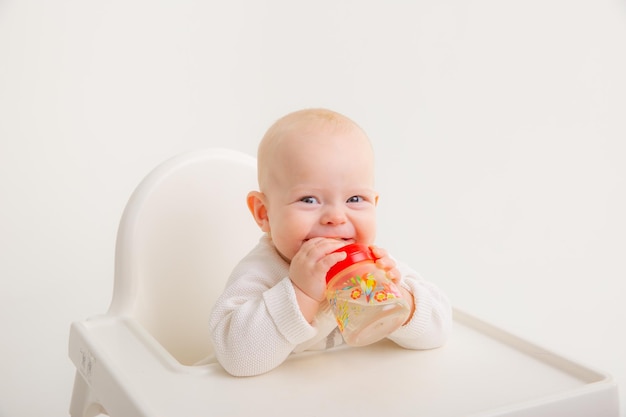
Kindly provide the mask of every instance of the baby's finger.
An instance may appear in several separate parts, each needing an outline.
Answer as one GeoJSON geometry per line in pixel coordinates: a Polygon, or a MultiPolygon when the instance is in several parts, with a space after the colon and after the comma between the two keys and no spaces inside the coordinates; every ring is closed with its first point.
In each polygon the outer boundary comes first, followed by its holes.
{"type": "Polygon", "coordinates": [[[386,271],[396,267],[396,262],[391,258],[387,256],[384,257],[376,259],[375,263],[376,263],[377,267],[386,271]]]}
{"type": "Polygon", "coordinates": [[[396,284],[399,284],[401,281],[401,274],[397,268],[393,268],[391,269],[386,271],[386,274],[388,278],[396,284]]]}
{"type": "Polygon", "coordinates": [[[344,246],[343,242],[332,239],[317,237],[304,242],[299,251],[304,256],[316,262],[318,261],[328,254],[344,246]]]}
{"type": "Polygon", "coordinates": [[[343,240],[331,238],[325,238],[321,246],[325,248],[324,249],[328,251],[327,253],[333,252],[338,250],[354,242],[353,240],[343,240]]]}
{"type": "Polygon", "coordinates": [[[374,245],[373,244],[370,248],[375,258],[380,259],[378,258],[382,258],[388,256],[388,252],[384,249],[374,245]]]}
{"type": "Polygon", "coordinates": [[[347,256],[346,252],[341,251],[339,252],[333,252],[325,256],[320,260],[319,265],[321,270],[326,274],[330,269],[332,267],[338,262],[343,261],[347,256]]]}

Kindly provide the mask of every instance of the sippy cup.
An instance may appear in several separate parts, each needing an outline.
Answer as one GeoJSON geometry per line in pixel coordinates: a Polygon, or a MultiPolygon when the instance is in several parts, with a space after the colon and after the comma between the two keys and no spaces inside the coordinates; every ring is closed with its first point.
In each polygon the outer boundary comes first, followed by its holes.
{"type": "Polygon", "coordinates": [[[402,297],[398,288],[386,275],[385,271],[375,265],[375,258],[368,246],[356,244],[351,244],[337,250],[336,252],[344,251],[347,257],[330,268],[326,277],[327,284],[326,297],[334,314],[339,328],[346,343],[352,346],[364,346],[375,342],[385,337],[398,328],[406,321],[410,312],[410,308],[406,300],[402,297]]]}

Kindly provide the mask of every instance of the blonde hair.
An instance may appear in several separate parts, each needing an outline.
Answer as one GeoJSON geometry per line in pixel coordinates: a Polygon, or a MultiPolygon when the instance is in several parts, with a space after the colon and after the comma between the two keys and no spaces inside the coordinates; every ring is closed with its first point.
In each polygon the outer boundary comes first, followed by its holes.
{"type": "Polygon", "coordinates": [[[282,140],[287,134],[296,130],[306,132],[323,127],[335,130],[347,130],[356,129],[362,132],[364,137],[367,138],[367,136],[361,127],[351,119],[340,113],[324,108],[309,108],[292,112],[282,117],[272,124],[263,137],[259,145],[257,153],[257,165],[259,186],[262,192],[267,175],[267,171],[270,167],[268,162],[280,144],[282,140]]]}

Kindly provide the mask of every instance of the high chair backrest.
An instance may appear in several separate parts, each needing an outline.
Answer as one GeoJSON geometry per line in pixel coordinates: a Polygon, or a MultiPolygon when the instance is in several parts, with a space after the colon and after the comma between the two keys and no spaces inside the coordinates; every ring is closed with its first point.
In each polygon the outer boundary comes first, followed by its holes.
{"type": "Polygon", "coordinates": [[[232,268],[257,242],[261,233],[249,212],[246,203],[246,193],[256,188],[256,160],[252,157],[232,150],[212,149],[184,154],[166,161],[153,170],[138,186],[128,202],[119,227],[116,248],[114,294],[108,315],[131,315],[168,351],[182,364],[191,365],[212,353],[208,329],[208,322],[211,309],[222,290],[232,268]]]}

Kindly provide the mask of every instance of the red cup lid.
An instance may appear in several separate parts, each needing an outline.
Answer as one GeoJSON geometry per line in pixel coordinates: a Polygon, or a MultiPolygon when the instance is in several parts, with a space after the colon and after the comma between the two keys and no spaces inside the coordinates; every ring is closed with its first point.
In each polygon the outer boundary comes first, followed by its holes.
{"type": "Polygon", "coordinates": [[[333,251],[336,252],[345,252],[347,256],[344,260],[338,262],[329,269],[326,276],[326,281],[327,283],[340,271],[356,263],[366,260],[370,260],[375,261],[376,259],[368,246],[360,244],[350,244],[333,251]]]}

